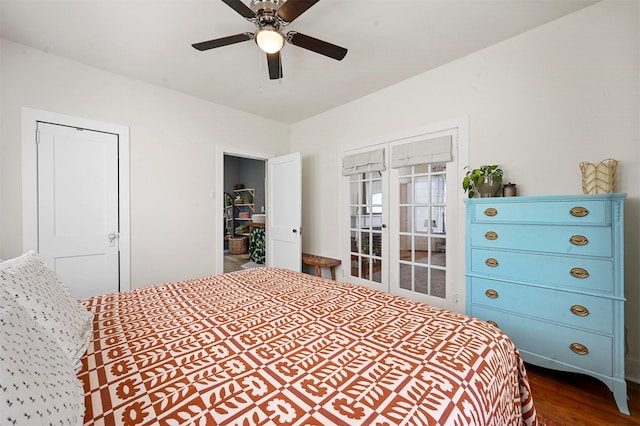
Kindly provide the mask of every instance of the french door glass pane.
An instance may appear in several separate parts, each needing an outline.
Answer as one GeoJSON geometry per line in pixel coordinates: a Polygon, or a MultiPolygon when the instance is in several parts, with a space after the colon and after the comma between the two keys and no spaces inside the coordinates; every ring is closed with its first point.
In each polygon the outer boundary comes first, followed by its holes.
{"type": "Polygon", "coordinates": [[[414,291],[423,294],[430,294],[429,287],[429,269],[425,267],[414,266],[414,276],[415,282],[414,291]]]}
{"type": "Polygon", "coordinates": [[[426,236],[415,236],[414,238],[415,244],[415,248],[414,253],[415,257],[414,261],[417,263],[428,264],[429,248],[428,243],[429,245],[429,238],[426,236]]]}
{"type": "Polygon", "coordinates": [[[432,222],[429,215],[429,207],[414,207],[415,211],[415,217],[416,219],[414,223],[414,231],[421,233],[428,233],[430,227],[432,222]]]}
{"type": "Polygon", "coordinates": [[[351,276],[379,283],[382,282],[383,255],[382,250],[382,207],[383,203],[382,182],[382,177],[379,171],[354,175],[350,176],[350,206],[351,218],[350,222],[351,230],[351,272],[351,276]]]}
{"type": "MultiPolygon", "coordinates": [[[[400,275],[403,276],[411,276],[412,272],[412,266],[409,264],[401,263],[400,266],[400,275]]],[[[411,280],[401,280],[400,283],[400,288],[406,290],[412,290],[412,285],[411,280]]]]}
{"type": "Polygon", "coordinates": [[[410,207],[406,206],[400,206],[400,221],[399,232],[403,233],[412,232],[412,212],[410,207]]]}
{"type": "Polygon", "coordinates": [[[435,269],[431,268],[431,295],[442,298],[446,298],[446,274],[445,270],[441,269],[435,269]]]}
{"type": "Polygon", "coordinates": [[[446,168],[446,163],[440,164],[428,164],[402,168],[399,172],[399,247],[398,260],[400,264],[398,269],[400,288],[435,297],[446,298],[446,168]]]}
{"type": "Polygon", "coordinates": [[[429,172],[429,165],[427,164],[420,164],[422,165],[418,165],[414,166],[415,174],[425,174],[429,172]]]}

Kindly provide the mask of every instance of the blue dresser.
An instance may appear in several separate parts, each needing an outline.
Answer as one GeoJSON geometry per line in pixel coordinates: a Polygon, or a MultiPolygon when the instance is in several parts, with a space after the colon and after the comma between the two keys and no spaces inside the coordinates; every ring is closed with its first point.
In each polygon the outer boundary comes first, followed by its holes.
{"type": "Polygon", "coordinates": [[[623,231],[625,194],[597,194],[595,195],[486,198],[467,199],[466,260],[466,313],[499,327],[514,341],[526,362],[548,368],[587,374],[604,382],[613,393],[619,410],[628,415],[627,388],[624,376],[624,256],[623,231]]]}

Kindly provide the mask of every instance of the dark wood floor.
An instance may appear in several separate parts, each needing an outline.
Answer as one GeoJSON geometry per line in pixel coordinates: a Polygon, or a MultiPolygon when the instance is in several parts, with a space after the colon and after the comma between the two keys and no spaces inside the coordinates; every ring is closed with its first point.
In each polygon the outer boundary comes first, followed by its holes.
{"type": "Polygon", "coordinates": [[[563,425],[573,426],[628,425],[640,425],[640,384],[628,382],[628,400],[631,416],[624,415],[618,411],[613,395],[605,384],[591,377],[577,374],[561,372],[545,369],[527,364],[527,371],[533,394],[534,402],[538,414],[563,425]]]}

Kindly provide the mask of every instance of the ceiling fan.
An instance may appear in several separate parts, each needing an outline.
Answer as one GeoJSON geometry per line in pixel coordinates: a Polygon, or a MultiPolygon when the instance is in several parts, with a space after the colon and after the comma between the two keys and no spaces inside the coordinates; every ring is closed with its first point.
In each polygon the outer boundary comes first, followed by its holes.
{"type": "Polygon", "coordinates": [[[195,49],[202,51],[251,40],[255,40],[258,45],[266,54],[270,80],[279,79],[283,77],[280,53],[285,40],[291,44],[323,55],[341,61],[347,53],[347,49],[295,31],[290,31],[284,36],[283,29],[320,0],[251,0],[250,6],[245,5],[241,0],[221,0],[247,20],[253,23],[257,28],[255,32],[246,32],[198,43],[192,44],[195,49]]]}

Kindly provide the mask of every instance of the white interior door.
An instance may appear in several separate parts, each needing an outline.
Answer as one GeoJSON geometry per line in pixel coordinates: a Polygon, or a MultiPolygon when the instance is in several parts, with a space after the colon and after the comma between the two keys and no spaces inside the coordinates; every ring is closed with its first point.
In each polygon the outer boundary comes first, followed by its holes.
{"type": "Polygon", "coordinates": [[[302,195],[301,184],[301,153],[294,153],[287,155],[269,159],[267,165],[267,248],[266,253],[268,266],[282,268],[301,272],[301,232],[301,199],[302,195]]]}
{"type": "Polygon", "coordinates": [[[37,167],[38,175],[38,252],[69,288],[74,299],[119,291],[119,232],[118,213],[119,205],[118,182],[118,135],[52,124],[38,123],[37,167]]]}

